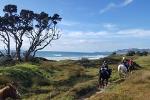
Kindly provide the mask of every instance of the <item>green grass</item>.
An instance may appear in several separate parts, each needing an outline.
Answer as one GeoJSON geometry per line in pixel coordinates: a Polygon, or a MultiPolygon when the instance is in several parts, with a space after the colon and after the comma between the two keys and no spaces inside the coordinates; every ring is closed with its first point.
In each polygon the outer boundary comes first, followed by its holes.
{"type": "MultiPolygon", "coordinates": [[[[85,82],[90,80],[97,75],[97,71],[96,73],[97,68],[85,68],[79,64],[75,61],[64,61],[54,62],[48,61],[44,62],[43,60],[43,62],[39,64],[27,63],[23,63],[17,64],[13,66],[6,66],[8,67],[2,66],[0,68],[0,84],[2,88],[5,83],[11,83],[9,82],[14,81],[18,83],[19,85],[19,91],[21,92],[23,100],[29,100],[33,99],[40,100],[45,100],[45,99],[58,97],[62,95],[68,91],[70,91],[71,88],[75,86],[79,83],[85,82]]],[[[70,97],[68,96],[70,99],[71,97],[70,95],[70,97]]]]}
{"type": "MultiPolygon", "coordinates": [[[[13,66],[6,66],[8,67],[2,66],[0,68],[0,85],[2,88],[4,84],[9,82],[14,81],[18,82],[19,86],[18,88],[22,95],[22,99],[25,100],[50,100],[48,99],[55,100],[71,100],[78,99],[83,96],[89,93],[97,88],[99,67],[104,59],[109,61],[111,62],[110,66],[113,70],[112,75],[109,81],[113,84],[106,89],[106,93],[102,93],[101,95],[96,95],[90,100],[98,100],[102,97],[103,98],[107,97],[106,100],[128,100],[135,99],[131,97],[137,93],[140,97],[139,91],[132,91],[130,92],[130,87],[134,87],[135,84],[139,84],[133,89],[137,90],[139,88],[143,89],[147,86],[148,87],[149,80],[149,76],[148,72],[150,68],[150,56],[144,57],[146,56],[140,57],[137,56],[132,58],[139,64],[143,67],[139,70],[135,71],[127,80],[123,81],[118,81],[119,77],[120,78],[117,71],[117,67],[122,57],[123,56],[112,56],[99,60],[89,60],[87,65],[84,61],[84,67],[81,61],[77,61],[67,60],[57,62],[51,61],[43,61],[39,63],[35,64],[36,63],[23,63],[17,64],[13,66]],[[127,98],[127,95],[131,95],[129,94],[133,94],[132,95],[127,98]],[[126,91],[129,91],[129,93],[126,93],[126,91]],[[143,73],[147,73],[148,74],[143,74],[143,73]],[[142,76],[144,77],[139,77],[142,76]]],[[[149,88],[146,90],[142,90],[141,94],[144,93],[149,90],[149,88]]]]}
{"type": "Polygon", "coordinates": [[[119,82],[113,83],[108,87],[107,87],[105,92],[98,94],[95,95],[90,98],[89,100],[149,100],[150,92],[147,91],[150,91],[150,56],[143,56],[141,57],[136,57],[134,58],[135,62],[139,64],[141,66],[140,70],[136,70],[131,74],[129,74],[129,75],[125,80],[118,83],[119,82]]]}

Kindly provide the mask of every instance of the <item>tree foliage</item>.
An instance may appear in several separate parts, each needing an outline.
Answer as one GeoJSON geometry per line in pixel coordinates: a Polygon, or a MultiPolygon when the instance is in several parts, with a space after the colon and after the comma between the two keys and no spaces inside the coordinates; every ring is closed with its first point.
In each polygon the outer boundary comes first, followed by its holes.
{"type": "Polygon", "coordinates": [[[136,51],[138,52],[132,51],[128,51],[126,55],[128,56],[132,56],[136,55],[141,56],[147,56],[148,54],[148,52],[146,51],[136,51]]]}
{"type": "Polygon", "coordinates": [[[136,54],[135,51],[128,51],[126,55],[129,56],[134,56],[136,54]]]}
{"type": "Polygon", "coordinates": [[[62,20],[58,14],[54,14],[53,16],[48,16],[50,15],[44,12],[38,13],[34,13],[34,12],[30,10],[22,9],[18,15],[17,10],[17,6],[15,5],[6,5],[3,10],[4,12],[4,16],[0,16],[0,34],[1,40],[4,44],[7,55],[10,55],[11,53],[10,47],[11,47],[11,38],[14,40],[15,44],[16,54],[16,58],[19,60],[21,60],[21,50],[23,43],[24,38],[27,38],[29,41],[29,47],[24,54],[25,54],[25,60],[28,60],[30,56],[32,56],[34,57],[37,51],[43,49],[51,43],[51,41],[58,39],[60,38],[59,32],[56,26],[57,26],[58,22],[62,20]]]}

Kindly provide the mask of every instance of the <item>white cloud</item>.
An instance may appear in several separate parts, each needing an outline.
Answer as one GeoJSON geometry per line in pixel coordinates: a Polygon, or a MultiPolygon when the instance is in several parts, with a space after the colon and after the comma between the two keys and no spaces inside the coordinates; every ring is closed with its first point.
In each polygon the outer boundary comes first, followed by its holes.
{"type": "Polygon", "coordinates": [[[103,26],[105,29],[112,30],[117,30],[118,29],[117,25],[110,23],[104,23],[103,26]]]}
{"type": "MultiPolygon", "coordinates": [[[[90,31],[86,32],[82,31],[67,31],[67,30],[63,32],[62,36],[59,40],[53,41],[51,46],[47,46],[44,50],[64,51],[95,51],[113,50],[120,48],[138,47],[141,48],[145,47],[146,49],[150,44],[147,42],[143,42],[145,41],[149,41],[148,37],[150,37],[150,29],[140,29],[136,28],[134,29],[119,29],[114,31],[108,30],[104,30],[96,32],[90,31]],[[129,42],[130,40],[130,44],[129,42]]],[[[23,47],[21,48],[26,49],[29,45],[29,43],[27,38],[24,38],[23,45],[23,47]]],[[[13,41],[11,44],[11,48],[15,48],[15,45],[13,41]]],[[[3,49],[3,45],[1,41],[0,44],[0,48],[3,49]]]]}
{"type": "Polygon", "coordinates": [[[112,9],[117,7],[117,5],[113,3],[108,4],[105,8],[104,8],[100,10],[100,14],[104,13],[112,9]]]}
{"type": "Polygon", "coordinates": [[[117,35],[125,36],[129,36],[130,38],[130,36],[135,37],[143,37],[141,38],[145,37],[150,36],[150,30],[140,29],[127,29],[125,30],[121,30],[117,32],[117,35]]]}
{"type": "Polygon", "coordinates": [[[123,4],[122,5],[122,6],[126,6],[133,2],[133,0],[125,0],[123,4]]]}
{"type": "Polygon", "coordinates": [[[64,31],[63,34],[64,32],[63,36],[69,38],[90,38],[100,36],[104,36],[108,34],[108,32],[106,31],[93,32],[91,31],[87,32],[81,31],[64,31]]]}
{"type": "Polygon", "coordinates": [[[133,2],[133,0],[124,0],[124,2],[119,4],[113,3],[109,3],[107,6],[100,10],[100,14],[102,14],[110,10],[123,7],[127,6],[133,2]]]}
{"type": "Polygon", "coordinates": [[[142,29],[119,29],[115,31],[107,30],[95,32],[89,31],[90,32],[78,31],[66,31],[60,39],[56,41],[54,41],[52,47],[49,48],[49,50],[53,50],[68,51],[95,51],[102,50],[100,51],[109,50],[114,50],[118,48],[129,48],[133,47],[144,48],[144,47],[146,48],[150,45],[145,43],[144,41],[146,40],[147,42],[147,37],[150,36],[150,30],[142,29]],[[129,40],[130,42],[130,43],[128,42],[129,40]],[[145,40],[142,41],[141,40],[145,40]]]}
{"type": "Polygon", "coordinates": [[[81,24],[80,23],[72,21],[64,20],[63,19],[60,23],[60,25],[69,26],[73,26],[81,24]]]}

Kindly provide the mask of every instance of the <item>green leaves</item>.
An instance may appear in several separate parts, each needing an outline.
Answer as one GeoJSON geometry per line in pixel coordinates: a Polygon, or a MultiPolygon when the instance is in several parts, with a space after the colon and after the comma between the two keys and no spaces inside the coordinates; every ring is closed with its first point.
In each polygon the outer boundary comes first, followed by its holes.
{"type": "Polygon", "coordinates": [[[6,5],[3,10],[4,12],[12,14],[12,13],[16,13],[17,11],[17,6],[16,5],[12,5],[8,4],[10,5],[6,5]]]}

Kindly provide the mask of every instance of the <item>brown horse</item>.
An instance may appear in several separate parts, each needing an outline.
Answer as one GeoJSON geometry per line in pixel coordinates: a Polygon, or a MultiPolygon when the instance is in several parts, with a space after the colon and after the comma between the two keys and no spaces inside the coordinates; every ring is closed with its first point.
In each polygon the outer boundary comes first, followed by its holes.
{"type": "Polygon", "coordinates": [[[8,98],[9,97],[15,99],[20,99],[21,96],[19,92],[17,91],[16,87],[11,84],[8,84],[8,85],[1,89],[0,90],[0,100],[4,100],[8,98]]]}

